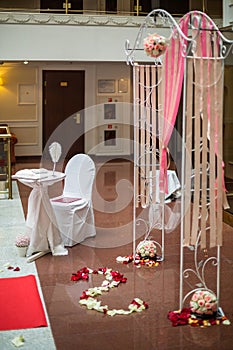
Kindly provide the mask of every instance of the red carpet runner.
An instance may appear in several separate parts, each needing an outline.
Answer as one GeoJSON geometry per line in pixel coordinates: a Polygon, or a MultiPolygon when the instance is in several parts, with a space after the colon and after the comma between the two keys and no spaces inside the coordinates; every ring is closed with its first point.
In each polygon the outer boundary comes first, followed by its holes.
{"type": "Polygon", "coordinates": [[[38,290],[36,279],[34,275],[29,275],[27,276],[18,277],[12,278],[0,278],[0,330],[9,330],[29,328],[33,328],[38,327],[47,326],[47,323],[43,307],[38,290]]]}

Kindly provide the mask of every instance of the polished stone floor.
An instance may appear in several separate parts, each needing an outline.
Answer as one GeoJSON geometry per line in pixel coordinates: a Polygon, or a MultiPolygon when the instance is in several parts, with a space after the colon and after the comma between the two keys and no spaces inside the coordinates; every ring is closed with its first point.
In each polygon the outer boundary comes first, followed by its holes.
{"type": "MultiPolygon", "coordinates": [[[[133,189],[133,167],[132,162],[125,160],[118,160],[107,162],[95,160],[97,172],[93,193],[93,201],[97,233],[96,237],[70,248],[68,256],[53,257],[50,253],[35,261],[55,343],[58,350],[80,349],[85,350],[144,350],[197,349],[202,350],[206,349],[227,350],[233,349],[233,326],[213,326],[204,328],[187,326],[173,327],[167,317],[168,311],[179,309],[180,273],[180,251],[179,226],[165,233],[165,259],[159,266],[138,268],[132,264],[123,264],[115,262],[117,257],[131,254],[133,250],[133,207],[132,203],[133,189]],[[138,297],[148,303],[149,308],[141,313],[133,313],[129,315],[117,315],[112,317],[92,310],[88,310],[79,304],[79,298],[84,290],[101,284],[102,278],[96,275],[91,275],[89,281],[83,281],[75,282],[71,281],[71,275],[83,267],[88,267],[94,269],[105,267],[120,271],[127,279],[126,284],[120,284],[118,288],[114,288],[100,297],[104,305],[108,304],[109,308],[126,308],[133,298],[138,297]]],[[[221,282],[220,305],[228,318],[233,322],[233,257],[232,253],[233,245],[233,228],[223,223],[223,236],[224,244],[221,250],[221,263],[220,272],[221,282]]],[[[208,286],[216,291],[216,267],[208,263],[205,278],[208,286]]],[[[184,267],[194,269],[194,252],[186,247],[184,253],[184,267]]],[[[27,201],[30,189],[19,183],[19,188],[25,215],[27,211],[27,201]]],[[[184,295],[189,292],[199,282],[192,275],[183,282],[184,295]]],[[[38,166],[36,161],[32,163],[18,162],[13,171],[23,168],[33,168],[38,166]]],[[[143,238],[146,228],[142,224],[137,227],[137,242],[143,238]]],[[[161,243],[161,231],[155,229],[152,233],[153,239],[161,243]]],[[[61,184],[50,189],[51,195],[58,194],[61,190],[61,184]]],[[[209,258],[216,252],[212,249],[205,253],[209,258]]],[[[149,213],[137,211],[137,215],[145,216],[149,213]]],[[[200,259],[204,258],[204,251],[200,253],[200,259]]],[[[169,203],[170,208],[176,204],[169,203]]]]}
{"type": "MultiPolygon", "coordinates": [[[[28,263],[25,257],[21,257],[19,256],[15,246],[15,237],[24,232],[25,230],[25,219],[17,186],[17,182],[13,181],[13,199],[8,200],[6,195],[1,194],[0,205],[0,244],[1,248],[0,261],[0,278],[12,278],[29,275],[34,275],[37,281],[38,290],[40,294],[42,303],[44,307],[48,323],[48,327],[33,328],[14,330],[0,331],[0,350],[10,350],[14,348],[12,341],[15,337],[23,336],[25,341],[23,349],[28,350],[39,350],[43,349],[52,350],[56,349],[47,313],[35,263],[36,262],[28,263]],[[9,266],[20,269],[8,269],[9,266]]],[[[0,311],[0,317],[4,317],[4,314],[0,311]]]]}

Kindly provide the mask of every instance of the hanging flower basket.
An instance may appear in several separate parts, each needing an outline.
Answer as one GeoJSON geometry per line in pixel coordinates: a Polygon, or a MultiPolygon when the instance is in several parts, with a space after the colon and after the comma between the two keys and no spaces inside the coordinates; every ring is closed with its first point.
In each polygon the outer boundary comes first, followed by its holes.
{"type": "Polygon", "coordinates": [[[157,256],[156,252],[157,248],[155,243],[153,240],[149,240],[147,239],[142,241],[138,244],[138,245],[136,249],[136,253],[139,257],[141,259],[145,259],[156,260],[157,256]]]}
{"type": "Polygon", "coordinates": [[[145,51],[147,55],[152,57],[157,58],[163,54],[164,54],[166,50],[168,45],[168,41],[166,38],[155,33],[150,35],[144,39],[144,51],[145,51]]]}
{"type": "Polygon", "coordinates": [[[217,300],[216,295],[212,292],[208,290],[197,290],[192,296],[190,302],[190,307],[184,308],[180,310],[174,311],[168,311],[168,318],[172,323],[173,326],[185,325],[189,325],[193,327],[208,327],[214,325],[219,325],[221,324],[226,325],[230,325],[231,323],[226,317],[223,313],[217,311],[217,300]]]}
{"type": "Polygon", "coordinates": [[[197,317],[207,319],[212,317],[216,315],[217,309],[217,299],[214,293],[211,292],[207,290],[199,290],[194,293],[191,298],[190,303],[191,312],[197,317]]]}

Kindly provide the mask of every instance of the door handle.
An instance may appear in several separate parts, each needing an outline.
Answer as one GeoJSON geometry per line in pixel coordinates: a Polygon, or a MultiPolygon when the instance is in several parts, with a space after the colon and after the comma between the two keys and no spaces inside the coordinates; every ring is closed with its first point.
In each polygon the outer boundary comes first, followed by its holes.
{"type": "Polygon", "coordinates": [[[76,123],[76,124],[80,124],[81,122],[81,118],[80,113],[76,113],[76,114],[73,118],[75,119],[76,123]]]}

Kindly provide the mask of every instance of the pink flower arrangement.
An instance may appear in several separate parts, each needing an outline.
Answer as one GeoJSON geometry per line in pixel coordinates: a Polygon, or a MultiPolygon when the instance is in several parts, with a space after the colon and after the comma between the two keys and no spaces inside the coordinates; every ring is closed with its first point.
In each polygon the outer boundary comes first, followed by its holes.
{"type": "Polygon", "coordinates": [[[217,299],[215,295],[211,292],[206,290],[199,290],[194,293],[191,298],[190,303],[191,312],[196,313],[201,315],[205,314],[206,315],[213,315],[213,313],[217,311],[217,299]]]}
{"type": "Polygon", "coordinates": [[[137,254],[142,258],[148,258],[153,259],[151,258],[156,258],[156,244],[151,240],[144,240],[139,243],[136,249],[136,254],[137,254]]]}
{"type": "Polygon", "coordinates": [[[25,247],[29,246],[30,240],[31,239],[27,236],[22,234],[18,236],[17,236],[15,241],[15,245],[18,247],[25,247]]]}
{"type": "Polygon", "coordinates": [[[148,56],[154,57],[156,58],[165,53],[166,49],[168,45],[168,41],[166,38],[155,33],[156,34],[151,34],[147,37],[144,40],[144,50],[148,56]]]}

